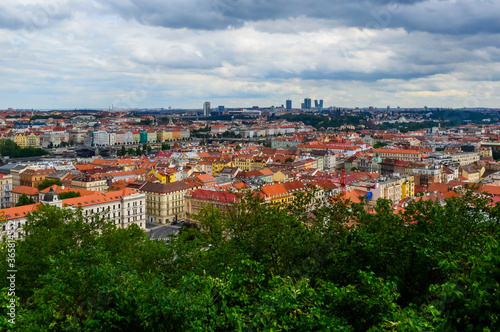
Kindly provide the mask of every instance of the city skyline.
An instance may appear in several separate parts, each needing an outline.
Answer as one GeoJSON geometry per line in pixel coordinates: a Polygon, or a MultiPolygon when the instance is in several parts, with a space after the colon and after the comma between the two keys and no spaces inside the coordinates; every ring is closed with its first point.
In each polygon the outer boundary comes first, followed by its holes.
{"type": "Polygon", "coordinates": [[[70,0],[58,1],[25,0],[14,3],[0,3],[0,43],[2,47],[0,108],[47,109],[100,108],[106,109],[112,105],[117,108],[201,108],[204,101],[228,107],[281,106],[289,98],[297,109],[305,98],[326,100],[324,107],[387,107],[450,107],[455,108],[498,107],[500,98],[498,94],[500,71],[498,36],[500,24],[496,17],[500,4],[487,1],[378,1],[342,3],[315,2],[317,6],[296,1],[264,3],[253,1],[228,0],[176,2],[95,0],[91,1],[70,0]]]}

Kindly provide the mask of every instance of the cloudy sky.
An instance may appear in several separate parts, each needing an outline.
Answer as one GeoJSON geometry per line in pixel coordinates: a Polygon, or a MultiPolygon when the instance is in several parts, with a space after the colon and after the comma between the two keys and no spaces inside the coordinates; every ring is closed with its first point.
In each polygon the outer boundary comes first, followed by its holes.
{"type": "Polygon", "coordinates": [[[112,105],[125,108],[146,107],[201,108],[204,101],[211,101],[212,106],[240,107],[282,105],[289,97],[298,108],[303,98],[324,99],[325,106],[432,107],[500,107],[500,1],[494,0],[365,0],[314,0],[79,0],[7,0],[0,2],[0,108],[106,108],[112,105]]]}

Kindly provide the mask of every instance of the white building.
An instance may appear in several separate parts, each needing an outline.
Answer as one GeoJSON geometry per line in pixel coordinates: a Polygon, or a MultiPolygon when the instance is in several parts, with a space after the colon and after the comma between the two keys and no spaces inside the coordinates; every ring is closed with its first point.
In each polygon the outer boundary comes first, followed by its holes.
{"type": "Polygon", "coordinates": [[[131,132],[125,132],[124,137],[124,144],[127,145],[133,144],[133,133],[131,132]]]}
{"type": "Polygon", "coordinates": [[[109,139],[109,134],[105,131],[95,131],[93,132],[89,132],[92,134],[91,137],[91,145],[100,146],[108,146],[110,142],[109,139]]]}
{"type": "Polygon", "coordinates": [[[29,214],[37,209],[40,204],[48,204],[66,208],[76,209],[80,208],[86,218],[91,218],[99,213],[108,218],[119,228],[125,228],[133,224],[135,224],[142,229],[146,229],[146,197],[145,193],[139,193],[128,188],[121,190],[112,192],[104,193],[95,192],[95,194],[81,197],[71,198],[60,200],[55,192],[51,190],[46,194],[42,202],[36,204],[28,205],[0,210],[7,222],[3,224],[0,233],[1,236],[6,235],[10,232],[13,232],[16,238],[22,235],[23,227],[26,222],[26,218],[29,214]]]}
{"type": "Polygon", "coordinates": [[[115,133],[115,140],[117,145],[123,145],[124,143],[124,133],[122,132],[119,132],[115,133]]]}
{"type": "Polygon", "coordinates": [[[114,132],[110,132],[109,135],[109,145],[111,145],[111,146],[116,144],[116,134],[114,132]]]}
{"type": "Polygon", "coordinates": [[[7,175],[0,174],[0,208],[5,208],[10,207],[10,192],[12,189],[12,182],[13,178],[11,174],[7,175]]]}
{"type": "Polygon", "coordinates": [[[63,142],[69,143],[69,134],[65,131],[47,131],[41,134],[40,135],[40,143],[43,148],[46,148],[50,146],[56,147],[61,145],[60,144],[63,142]]]}

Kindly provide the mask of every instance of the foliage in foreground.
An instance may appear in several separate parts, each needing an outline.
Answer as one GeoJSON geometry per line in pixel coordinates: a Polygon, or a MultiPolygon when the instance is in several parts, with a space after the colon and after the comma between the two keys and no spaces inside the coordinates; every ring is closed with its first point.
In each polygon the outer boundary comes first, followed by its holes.
{"type": "MultiPolygon", "coordinates": [[[[430,202],[412,203],[399,215],[393,213],[390,203],[382,200],[376,205],[377,214],[367,213],[361,206],[338,201],[308,209],[309,196],[300,194],[289,207],[267,206],[251,195],[228,213],[206,208],[199,216],[204,232],[189,227],[166,243],[150,240],[143,231],[134,226],[127,229],[118,229],[99,214],[88,220],[79,212],[45,205],[30,216],[25,230],[28,235],[16,244],[16,292],[17,302],[16,325],[9,325],[4,312],[0,321],[3,330],[24,331],[377,331],[492,331],[500,330],[499,269],[498,224],[500,208],[490,206],[485,198],[468,193],[462,198],[453,198],[444,206],[430,202]]],[[[2,308],[5,312],[7,303],[6,262],[7,246],[3,243],[1,265],[2,308]]]]}

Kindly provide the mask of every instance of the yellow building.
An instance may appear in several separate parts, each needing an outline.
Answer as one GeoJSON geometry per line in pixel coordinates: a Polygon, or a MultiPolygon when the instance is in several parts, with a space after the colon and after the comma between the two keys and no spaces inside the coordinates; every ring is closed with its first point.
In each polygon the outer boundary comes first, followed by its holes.
{"type": "Polygon", "coordinates": [[[15,135],[14,140],[14,141],[19,147],[24,148],[26,147],[26,136],[23,133],[15,135]]]}
{"type": "Polygon", "coordinates": [[[157,132],[157,139],[159,142],[163,142],[172,140],[172,133],[173,132],[169,131],[162,130],[157,132]]]}
{"type": "Polygon", "coordinates": [[[251,169],[259,169],[263,168],[267,166],[267,162],[269,159],[269,158],[254,156],[252,159],[251,169]]]}
{"type": "Polygon", "coordinates": [[[400,180],[402,187],[402,199],[404,199],[410,197],[415,196],[415,186],[414,177],[412,176],[406,176],[400,180]]]}
{"type": "Polygon", "coordinates": [[[237,167],[241,169],[242,170],[247,171],[252,169],[253,156],[245,155],[244,155],[237,157],[234,161],[234,167],[237,167]]]}
{"type": "Polygon", "coordinates": [[[274,173],[273,177],[273,181],[276,182],[281,182],[287,180],[287,176],[283,173],[280,171],[278,171],[274,173]]]}
{"type": "Polygon", "coordinates": [[[163,184],[168,183],[175,182],[175,176],[176,172],[173,170],[160,170],[158,171],[154,169],[153,169],[147,174],[152,175],[153,175],[163,184]]]}
{"type": "Polygon", "coordinates": [[[478,154],[481,156],[489,157],[492,156],[492,151],[491,147],[480,147],[478,150],[478,154]]]}
{"type": "Polygon", "coordinates": [[[220,171],[225,167],[233,167],[233,162],[231,161],[224,161],[220,160],[222,161],[214,161],[212,164],[212,175],[219,175],[220,171]]]}
{"type": "Polygon", "coordinates": [[[40,142],[40,137],[34,134],[35,133],[30,133],[29,135],[25,136],[26,140],[26,147],[39,148],[41,147],[40,142]]]}
{"type": "Polygon", "coordinates": [[[167,224],[185,219],[185,197],[192,187],[181,181],[163,184],[148,182],[141,187],[140,191],[146,193],[146,211],[147,221],[150,222],[162,224],[167,224]]]}
{"type": "Polygon", "coordinates": [[[273,184],[265,185],[261,187],[261,191],[265,196],[265,201],[271,204],[284,205],[288,204],[290,200],[289,199],[291,195],[284,186],[283,184],[279,183],[275,183],[273,184]]]}
{"type": "Polygon", "coordinates": [[[78,176],[71,180],[71,187],[73,188],[93,191],[97,191],[103,193],[107,191],[108,187],[108,182],[104,174],[100,174],[86,175],[82,175],[78,176]]]}
{"type": "Polygon", "coordinates": [[[461,166],[461,175],[466,178],[470,182],[477,182],[481,180],[481,178],[485,171],[484,167],[479,168],[472,165],[461,166]]]}
{"type": "Polygon", "coordinates": [[[370,204],[374,205],[379,198],[387,199],[391,200],[396,203],[406,198],[413,197],[415,194],[415,183],[414,176],[410,175],[402,175],[402,176],[390,178],[382,181],[370,182],[366,183],[362,185],[357,188],[358,189],[369,191],[372,193],[372,197],[369,202],[370,204]]]}
{"type": "Polygon", "coordinates": [[[181,133],[181,131],[179,130],[173,130],[171,131],[172,137],[172,139],[175,140],[180,140],[182,138],[181,133]]]}
{"type": "Polygon", "coordinates": [[[140,142],[140,133],[138,131],[134,131],[133,134],[133,144],[139,144],[140,142]]]}

